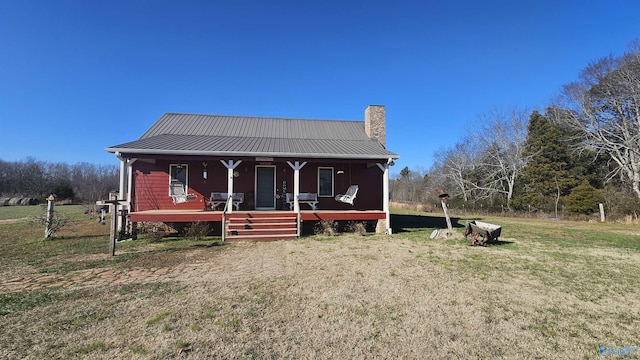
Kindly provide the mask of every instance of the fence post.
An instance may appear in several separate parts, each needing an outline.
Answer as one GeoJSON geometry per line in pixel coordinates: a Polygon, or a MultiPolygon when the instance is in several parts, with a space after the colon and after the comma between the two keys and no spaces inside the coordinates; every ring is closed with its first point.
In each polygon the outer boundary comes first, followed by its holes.
{"type": "Polygon", "coordinates": [[[55,195],[51,194],[46,198],[47,202],[46,227],[45,230],[45,238],[49,238],[52,234],[52,226],[54,211],[54,205],[55,195]]]}

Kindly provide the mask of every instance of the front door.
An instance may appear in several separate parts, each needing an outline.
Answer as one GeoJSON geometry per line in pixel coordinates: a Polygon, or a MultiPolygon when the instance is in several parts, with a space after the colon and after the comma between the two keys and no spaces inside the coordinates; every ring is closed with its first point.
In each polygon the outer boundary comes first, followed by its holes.
{"type": "Polygon", "coordinates": [[[258,210],[275,210],[275,166],[256,166],[256,191],[255,208],[258,210]]]}

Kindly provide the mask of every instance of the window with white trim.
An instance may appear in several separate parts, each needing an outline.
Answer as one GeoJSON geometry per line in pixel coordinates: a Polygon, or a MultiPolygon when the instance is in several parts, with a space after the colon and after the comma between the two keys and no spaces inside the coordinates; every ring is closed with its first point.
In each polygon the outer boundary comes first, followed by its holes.
{"type": "Polygon", "coordinates": [[[318,167],[318,197],[334,197],[334,171],[333,167],[318,167]]]}
{"type": "Polygon", "coordinates": [[[170,164],[169,173],[169,196],[186,196],[187,194],[188,185],[187,181],[188,177],[188,165],[184,164],[170,164]]]}

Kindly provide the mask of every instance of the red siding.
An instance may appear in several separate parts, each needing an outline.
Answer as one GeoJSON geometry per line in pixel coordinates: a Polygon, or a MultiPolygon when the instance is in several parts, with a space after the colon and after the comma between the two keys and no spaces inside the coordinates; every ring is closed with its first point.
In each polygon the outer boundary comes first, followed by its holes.
{"type": "MultiPolygon", "coordinates": [[[[196,199],[185,203],[173,204],[172,199],[169,195],[169,165],[179,162],[175,160],[158,160],[154,163],[139,160],[133,164],[135,173],[134,186],[134,211],[157,210],[200,210],[208,208],[208,199],[211,192],[227,192],[227,170],[217,158],[179,160],[180,163],[188,165],[188,192],[196,195],[196,199]],[[204,170],[203,161],[207,163],[208,178],[204,179],[202,175],[204,170]]],[[[353,206],[335,201],[334,197],[319,197],[319,210],[382,210],[382,171],[373,163],[308,160],[307,164],[300,170],[300,192],[318,193],[318,167],[334,167],[334,195],[345,192],[350,185],[356,184],[360,187],[353,206]],[[343,170],[341,174],[336,173],[343,170]]],[[[272,162],[256,162],[253,158],[244,160],[234,170],[239,174],[234,179],[234,192],[243,192],[246,198],[240,209],[253,210],[255,183],[255,165],[275,165],[277,195],[281,195],[284,181],[288,192],[293,192],[293,182],[294,170],[283,160],[278,159],[272,162]]],[[[280,201],[276,208],[282,208],[284,202],[280,201]]]]}

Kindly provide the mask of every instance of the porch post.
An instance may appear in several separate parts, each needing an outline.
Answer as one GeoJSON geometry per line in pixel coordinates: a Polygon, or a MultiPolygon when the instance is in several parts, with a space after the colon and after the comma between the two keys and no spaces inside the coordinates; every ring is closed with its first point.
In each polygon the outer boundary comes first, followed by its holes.
{"type": "Polygon", "coordinates": [[[390,157],[385,164],[378,163],[376,164],[383,172],[383,210],[385,213],[385,234],[392,234],[390,223],[389,197],[389,166],[393,165],[393,161],[390,157]]]}
{"type": "Polygon", "coordinates": [[[133,164],[137,161],[137,158],[129,159],[127,163],[128,167],[128,175],[127,196],[127,208],[128,212],[131,212],[132,206],[132,195],[133,183],[132,185],[133,179],[133,167],[132,169],[133,164]]]}
{"type": "MultiPolygon", "coordinates": [[[[307,162],[300,163],[299,161],[295,161],[295,163],[292,163],[288,160],[287,163],[294,171],[294,190],[293,194],[294,198],[294,207],[293,211],[298,213],[300,209],[298,200],[300,191],[299,190],[299,173],[301,169],[305,166],[307,162]]],[[[283,196],[287,196],[284,193],[283,196]]]]}
{"type": "MultiPolygon", "coordinates": [[[[119,187],[118,200],[122,200],[126,195],[125,191],[126,191],[127,168],[126,163],[127,159],[124,158],[120,152],[116,152],[116,155],[120,162],[120,168],[119,187]]],[[[123,227],[123,217],[124,219],[123,211],[124,205],[118,205],[116,208],[119,213],[117,219],[117,230],[118,234],[124,234],[123,227]]]]}
{"type": "MultiPolygon", "coordinates": [[[[228,172],[228,177],[227,192],[228,196],[232,196],[233,194],[233,189],[234,175],[233,177],[234,170],[242,161],[243,160],[239,160],[235,162],[233,160],[229,160],[228,162],[223,161],[225,160],[220,160],[221,163],[227,168],[228,172]]],[[[233,212],[233,206],[232,206],[227,209],[229,214],[233,212]]]]}

